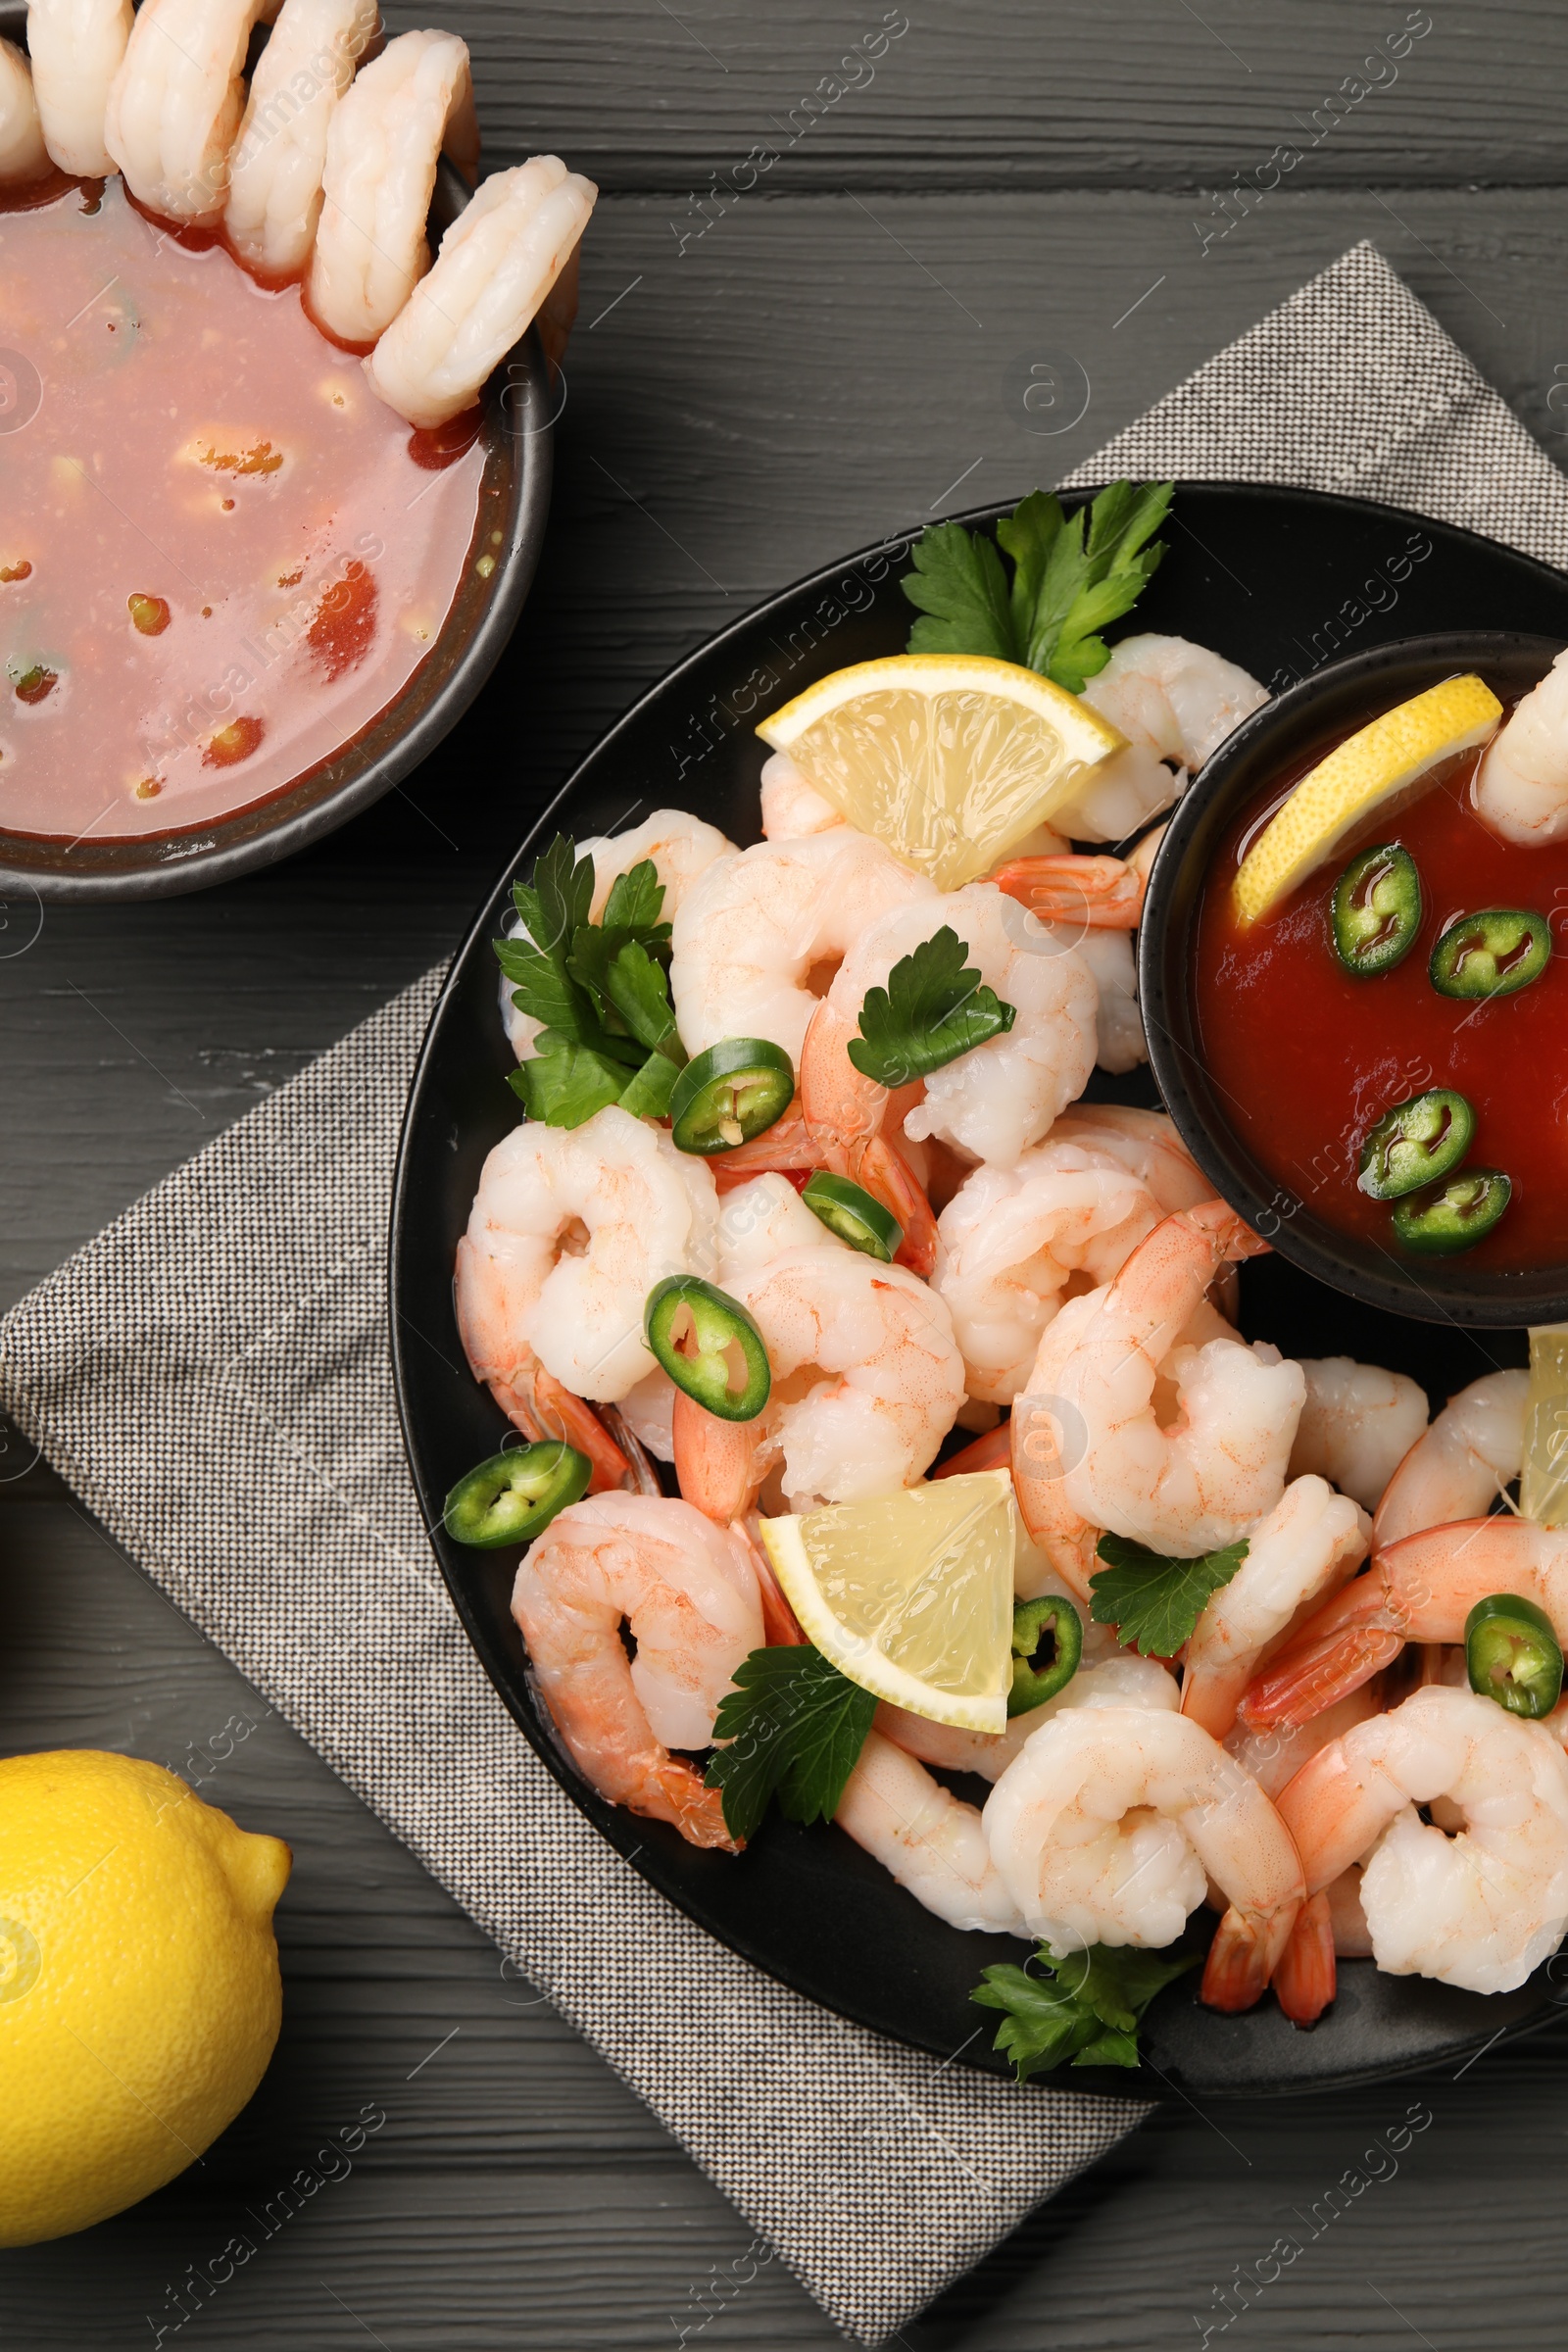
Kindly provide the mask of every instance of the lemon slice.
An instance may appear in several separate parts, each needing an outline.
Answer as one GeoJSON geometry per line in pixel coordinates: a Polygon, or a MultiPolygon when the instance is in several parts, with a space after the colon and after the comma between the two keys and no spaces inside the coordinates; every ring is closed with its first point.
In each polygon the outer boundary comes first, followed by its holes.
{"type": "Polygon", "coordinates": [[[761,1520],[761,1535],[781,1585],[808,1640],[850,1680],[900,1706],[940,1723],[980,1732],[1004,1732],[1011,1676],[1014,1525],[1010,1478],[1004,1470],[952,1477],[867,1502],[829,1507],[800,1516],[761,1520]]]}
{"type": "Polygon", "coordinates": [[[1255,922],[1330,856],[1352,827],[1437,763],[1489,740],[1502,713],[1502,706],[1479,676],[1469,673],[1448,679],[1391,710],[1344,741],[1298,784],[1244,858],[1232,887],[1235,909],[1244,926],[1255,922]]]}
{"type": "Polygon", "coordinates": [[[1033,670],[991,658],[932,655],[889,657],[841,669],[808,689],[756,730],[773,749],[787,753],[813,785],[845,817],[949,892],[990,871],[1013,843],[1077,795],[1086,771],[1125,745],[1125,737],[1088,705],[1033,670]]]}
{"type": "Polygon", "coordinates": [[[1568,1325],[1533,1328],[1530,1333],[1530,1364],[1519,1508],[1525,1517],[1549,1528],[1568,1524],[1568,1325]]]}

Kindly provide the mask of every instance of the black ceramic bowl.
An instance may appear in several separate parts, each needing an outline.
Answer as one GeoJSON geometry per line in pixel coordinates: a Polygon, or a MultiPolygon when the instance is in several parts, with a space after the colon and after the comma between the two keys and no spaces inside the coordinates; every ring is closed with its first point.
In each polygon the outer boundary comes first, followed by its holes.
{"type": "MultiPolygon", "coordinates": [[[[474,541],[494,557],[494,568],[482,579],[470,561],[439,636],[417,670],[369,727],[334,757],[270,799],[224,818],[131,840],[76,843],[0,831],[0,896],[20,894],[57,901],[156,898],[205,888],[291,855],[365,809],[410,772],[451,730],[489,676],[518,618],[534,573],[549,510],[552,453],[551,426],[560,392],[532,328],[484,388],[482,436],[485,454],[474,541]]],[[[444,229],[468,198],[462,179],[443,162],[431,214],[432,230],[444,229]]],[[[14,0],[0,0],[0,35],[22,41],[26,11],[14,0]]],[[[21,429],[47,429],[47,401],[35,423],[21,429]]]]}
{"type": "Polygon", "coordinates": [[[1467,1266],[1464,1259],[1402,1261],[1392,1249],[1339,1233],[1261,1167],[1233,1128],[1201,1053],[1195,1007],[1195,944],[1203,879],[1230,823],[1270,781],[1310,760],[1365,720],[1457,672],[1477,670],[1505,702],[1537,683],[1561,648],[1553,639],[1509,633],[1470,631],[1406,639],[1331,664],[1269,702],[1224,741],[1178,806],[1153,866],[1140,938],[1140,988],[1153,1075],[1183,1140],[1218,1193],[1298,1268],[1366,1304],[1426,1321],[1496,1328],[1568,1320],[1568,1224],[1561,1263],[1519,1272],[1467,1266]]]}

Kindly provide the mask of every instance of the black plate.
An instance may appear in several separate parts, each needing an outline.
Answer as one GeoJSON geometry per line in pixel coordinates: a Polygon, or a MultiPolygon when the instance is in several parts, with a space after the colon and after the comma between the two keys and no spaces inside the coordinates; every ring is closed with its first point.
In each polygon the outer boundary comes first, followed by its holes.
{"type": "MultiPolygon", "coordinates": [[[[934,1918],[835,1828],[801,1829],[774,1817],[740,1859],[693,1849],[672,1830],[603,1803],[560,1748],[529,1689],[523,1646],[507,1608],[516,1555],[464,1550],[440,1531],[443,1496],[460,1474],[499,1446],[510,1425],[465,1368],[451,1299],[451,1267],[486,1152],[516,1122],[491,946],[510,908],[510,886],[541,836],[612,832],[662,805],[691,808],[743,844],[758,838],[759,719],[829,670],[905,647],[912,612],[898,588],[908,542],[896,539],[808,577],[710,642],[642,700],[592,752],[508,867],[458,957],[433,1017],[411,1092],[396,1181],[391,1241],[391,1328],[400,1409],[417,1490],[449,1590],[483,1663],[525,1734],[565,1789],[640,1874],[723,1943],[829,2009],[922,2049],[1003,2072],[966,1997],[985,1963],[1022,1953],[1012,1938],[960,1934],[934,1918]]],[[[1137,627],[1188,634],[1244,664],[1278,690],[1334,654],[1411,634],[1482,625],[1568,638],[1568,580],[1489,542],[1390,509],[1299,491],[1199,484],[1178,491],[1169,555],[1137,612],[1137,627]]],[[[1162,2077],[1200,2095],[1317,2088],[1424,2067],[1551,2015],[1545,1971],[1514,1994],[1488,1998],[1348,1963],[1336,2005],[1313,2033],[1297,2033],[1270,2002],[1239,2019],[1202,2009],[1189,1977],[1151,2010],[1144,2044],[1162,2077]]],[[[1300,1355],[1347,1353],[1412,1373],[1439,1401],[1485,1369],[1527,1360],[1523,1333],[1469,1333],[1408,1322],[1348,1300],[1273,1256],[1244,1271],[1243,1328],[1300,1355]]],[[[1152,1083],[1142,1071],[1117,1082],[1097,1073],[1091,1095],[1153,1102],[1152,1083]]],[[[1122,2091],[1158,2089],[1158,2078],[1078,2070],[1074,2084],[1122,2091]]]]}

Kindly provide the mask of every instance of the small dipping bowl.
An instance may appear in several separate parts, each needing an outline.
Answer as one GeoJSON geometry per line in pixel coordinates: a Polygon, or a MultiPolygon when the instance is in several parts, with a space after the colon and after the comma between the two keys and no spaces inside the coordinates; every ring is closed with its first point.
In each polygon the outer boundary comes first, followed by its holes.
{"type": "MultiPolygon", "coordinates": [[[[1568,1180],[1565,1184],[1561,1260],[1515,1269],[1495,1262],[1468,1265],[1465,1254],[1404,1258],[1391,1236],[1384,1244],[1342,1231],[1262,1165],[1237,1126],[1202,1051],[1198,1003],[1198,949],[1205,884],[1242,813],[1274,784],[1298,779],[1335,745],[1383,712],[1454,675],[1475,670],[1508,707],[1542,678],[1561,649],[1559,640],[1478,630],[1408,639],[1335,662],[1270,701],[1227,737],[1177,805],[1152,868],[1139,939],[1139,984],[1152,1068],[1166,1107],[1193,1157],[1219,1195],[1284,1257],[1313,1277],[1369,1306],[1423,1320],[1490,1329],[1568,1321],[1568,1180]]],[[[1352,831],[1320,871],[1325,881],[1343,869],[1359,849],[1383,838],[1375,813],[1352,831]]],[[[1398,808],[1388,814],[1389,836],[1398,833],[1398,808]]],[[[1369,978],[1351,984],[1374,991],[1381,983],[1369,978]]],[[[1564,1033],[1564,1079],[1568,1083],[1568,1036],[1564,1033]]]]}
{"type": "MultiPolygon", "coordinates": [[[[370,724],[327,760],[267,799],[225,816],[119,840],[70,842],[8,831],[0,824],[0,897],[55,901],[144,900],[199,890],[284,858],[346,822],[388,792],[437,747],[477,695],[510,639],[529,591],[544,535],[550,501],[553,420],[562,404],[563,378],[547,362],[536,330],[531,327],[483,388],[481,438],[485,454],[474,535],[494,564],[484,574],[468,562],[443,625],[418,667],[370,724]]],[[[431,209],[432,244],[466,205],[470,191],[443,158],[431,209]]],[[[22,44],[25,7],[0,0],[0,34],[22,44]]]]}

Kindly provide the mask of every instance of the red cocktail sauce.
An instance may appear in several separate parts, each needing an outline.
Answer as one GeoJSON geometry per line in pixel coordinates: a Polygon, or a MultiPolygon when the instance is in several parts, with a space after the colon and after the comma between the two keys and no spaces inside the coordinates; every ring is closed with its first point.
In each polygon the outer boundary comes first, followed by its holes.
{"type": "Polygon", "coordinates": [[[1469,754],[1395,814],[1362,827],[1281,906],[1245,931],[1235,918],[1230,890],[1244,850],[1284,796],[1284,779],[1257,797],[1227,833],[1209,870],[1199,917],[1194,995],[1201,1053],[1224,1109],[1240,1139],[1280,1187],[1280,1215],[1304,1202],[1330,1226],[1398,1253],[1387,1207],[1356,1189],[1360,1148],[1370,1127],[1391,1106],[1430,1087],[1452,1087],[1469,1099],[1478,1120],[1468,1164],[1502,1168],[1514,1183],[1511,1203],[1495,1230],[1459,1258],[1423,1258],[1424,1278],[1441,1285],[1444,1264],[1497,1269],[1558,1263],[1568,1252],[1568,843],[1529,850],[1502,841],[1483,824],[1471,805],[1470,786],[1479,754],[1469,754]],[[1332,946],[1330,907],[1334,885],[1358,849],[1386,841],[1398,841],[1415,860],[1423,885],[1424,914],[1418,944],[1395,970],[1380,977],[1357,978],[1343,970],[1332,946]],[[1555,952],[1543,977],[1517,995],[1469,1004],[1440,996],[1427,977],[1432,946],[1455,915],[1494,906],[1536,909],[1551,923],[1555,952]]]}

